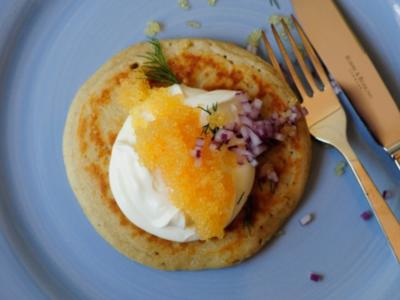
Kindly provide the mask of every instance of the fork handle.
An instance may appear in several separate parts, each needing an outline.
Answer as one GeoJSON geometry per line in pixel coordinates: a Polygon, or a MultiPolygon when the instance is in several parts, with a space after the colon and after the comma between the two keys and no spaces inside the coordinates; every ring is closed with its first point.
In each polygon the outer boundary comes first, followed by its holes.
{"type": "Polygon", "coordinates": [[[392,157],[395,161],[395,162],[399,169],[400,169],[400,146],[399,149],[393,153],[392,152],[392,157]]]}
{"type": "Polygon", "coordinates": [[[359,183],[365,195],[368,200],[370,205],[373,210],[377,220],[380,224],[383,231],[389,241],[394,254],[400,264],[400,224],[393,213],[388,205],[379,192],[361,163],[353,153],[352,157],[348,161],[351,167],[354,172],[359,183]]]}

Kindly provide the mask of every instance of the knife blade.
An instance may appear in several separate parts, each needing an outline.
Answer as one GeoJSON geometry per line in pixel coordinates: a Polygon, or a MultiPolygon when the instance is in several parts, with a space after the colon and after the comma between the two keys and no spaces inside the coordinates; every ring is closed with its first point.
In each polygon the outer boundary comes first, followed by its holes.
{"type": "Polygon", "coordinates": [[[332,75],[343,89],[379,144],[388,152],[395,161],[400,170],[400,112],[395,102],[369,57],[346,22],[333,0],[292,0],[292,4],[296,14],[305,32],[332,75]]]}

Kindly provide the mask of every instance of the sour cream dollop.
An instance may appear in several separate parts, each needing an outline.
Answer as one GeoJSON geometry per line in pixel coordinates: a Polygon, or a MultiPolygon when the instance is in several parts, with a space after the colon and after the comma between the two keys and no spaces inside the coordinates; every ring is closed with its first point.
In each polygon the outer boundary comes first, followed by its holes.
{"type": "MultiPolygon", "coordinates": [[[[133,223],[145,231],[163,239],[179,242],[187,242],[199,239],[194,226],[187,224],[184,214],[172,204],[168,197],[169,191],[160,174],[156,172],[151,173],[146,167],[141,164],[139,156],[134,147],[136,140],[135,132],[132,126],[132,119],[129,115],[122,127],[113,146],[109,170],[109,180],[112,193],[119,207],[125,216],[133,223]]],[[[206,106],[211,104],[218,103],[218,110],[224,113],[229,123],[238,118],[236,91],[226,90],[215,90],[210,92],[200,89],[196,89],[177,84],[170,87],[170,94],[184,94],[184,104],[191,107],[206,106]]],[[[230,219],[227,225],[235,218],[245,203],[252,188],[255,175],[255,168],[247,163],[235,167],[232,175],[235,186],[235,193],[234,197],[235,205],[230,219]]],[[[207,113],[200,112],[200,124],[204,126],[207,122],[207,113]]],[[[150,122],[153,117],[150,112],[146,112],[146,117],[150,122]]]]}

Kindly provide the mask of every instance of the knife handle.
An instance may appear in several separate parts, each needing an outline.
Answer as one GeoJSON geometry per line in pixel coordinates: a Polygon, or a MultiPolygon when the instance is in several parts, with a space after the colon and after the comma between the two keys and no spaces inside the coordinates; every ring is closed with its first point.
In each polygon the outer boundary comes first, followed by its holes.
{"type": "Polygon", "coordinates": [[[366,171],[360,162],[357,158],[349,159],[349,163],[355,174],[369,203],[375,214],[377,220],[380,224],[382,229],[388,240],[390,244],[394,254],[400,264],[400,224],[388,205],[379,192],[366,171]]]}

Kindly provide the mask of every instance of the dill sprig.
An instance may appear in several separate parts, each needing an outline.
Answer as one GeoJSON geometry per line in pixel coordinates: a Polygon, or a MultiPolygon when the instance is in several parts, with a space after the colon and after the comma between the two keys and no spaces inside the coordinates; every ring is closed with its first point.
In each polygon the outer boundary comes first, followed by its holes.
{"type": "Polygon", "coordinates": [[[280,6],[278,0],[269,0],[271,6],[275,6],[274,5],[279,9],[280,9],[280,6]]]}
{"type": "Polygon", "coordinates": [[[209,115],[211,115],[217,111],[218,107],[218,103],[214,103],[215,104],[212,104],[211,108],[209,108],[208,104],[205,108],[201,106],[198,106],[196,107],[200,109],[209,115]]]}
{"type": "Polygon", "coordinates": [[[211,132],[213,136],[216,134],[219,129],[219,127],[211,127],[210,124],[205,124],[207,125],[202,126],[202,130],[201,134],[203,135],[207,135],[208,132],[211,132]]]}
{"type": "Polygon", "coordinates": [[[244,207],[244,216],[243,223],[244,227],[248,229],[249,233],[251,233],[251,229],[253,221],[253,209],[254,205],[253,201],[254,201],[253,197],[250,195],[244,207]]]}
{"type": "Polygon", "coordinates": [[[159,40],[155,38],[151,38],[149,41],[153,49],[141,57],[146,59],[143,65],[145,75],[148,80],[162,84],[169,85],[180,83],[180,82],[176,77],[169,67],[166,59],[163,52],[161,44],[159,40]]]}
{"type": "Polygon", "coordinates": [[[237,204],[239,204],[242,200],[244,196],[245,193],[243,191],[236,203],[237,204]]]}
{"type": "MultiPolygon", "coordinates": [[[[198,108],[206,113],[210,116],[218,111],[218,103],[213,103],[210,109],[208,105],[205,108],[200,106],[197,106],[197,109],[198,108]]],[[[202,134],[205,135],[209,132],[213,133],[213,137],[217,132],[219,129],[219,127],[215,126],[213,126],[209,124],[209,123],[203,126],[202,127],[202,134]]]]}

